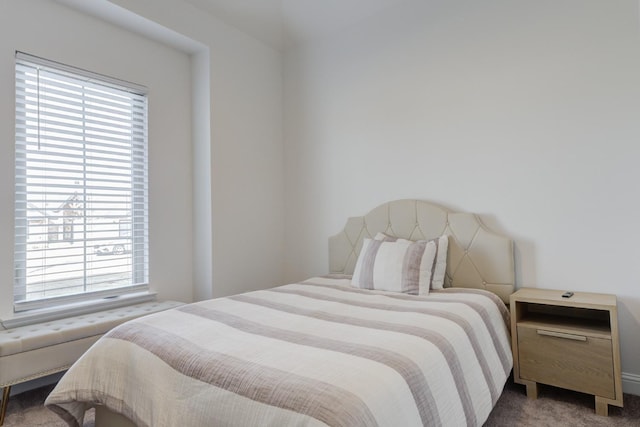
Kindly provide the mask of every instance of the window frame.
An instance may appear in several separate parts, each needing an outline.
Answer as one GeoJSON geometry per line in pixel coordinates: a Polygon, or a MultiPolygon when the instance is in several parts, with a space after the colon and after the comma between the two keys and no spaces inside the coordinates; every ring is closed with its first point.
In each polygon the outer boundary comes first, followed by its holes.
{"type": "MultiPolygon", "coordinates": [[[[62,308],[66,305],[81,303],[127,295],[140,299],[140,294],[149,292],[148,200],[148,91],[146,87],[85,70],[16,51],[14,72],[16,77],[15,96],[16,105],[15,114],[16,125],[15,174],[15,182],[16,196],[14,205],[15,211],[14,271],[13,299],[14,313],[62,308]],[[27,278],[26,274],[29,231],[29,222],[27,212],[27,141],[19,142],[20,120],[27,120],[27,111],[19,112],[18,105],[23,99],[19,98],[18,79],[18,68],[25,65],[54,72],[112,90],[130,93],[142,98],[143,117],[136,129],[137,136],[131,138],[131,213],[125,218],[130,222],[131,246],[132,259],[131,264],[131,279],[128,285],[96,291],[87,291],[66,295],[27,300],[27,278]]],[[[64,221],[58,227],[58,241],[63,242],[70,238],[73,244],[73,224],[68,224],[64,221]],[[71,236],[67,235],[66,226],[70,227],[71,236]]],[[[82,267],[85,288],[87,277],[86,254],[82,267]]],[[[88,251],[87,241],[83,239],[83,251],[88,251]]],[[[36,111],[40,111],[39,100],[36,111]]],[[[49,232],[49,225],[44,227],[49,232]]],[[[83,145],[88,143],[83,139],[83,145]]]]}

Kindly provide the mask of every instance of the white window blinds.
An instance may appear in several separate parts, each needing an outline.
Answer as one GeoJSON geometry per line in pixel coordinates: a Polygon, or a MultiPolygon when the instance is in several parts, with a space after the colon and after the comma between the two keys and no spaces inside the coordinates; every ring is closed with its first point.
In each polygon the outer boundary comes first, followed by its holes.
{"type": "Polygon", "coordinates": [[[148,278],[147,164],[147,104],[146,89],[135,85],[17,52],[16,61],[16,162],[14,307],[17,311],[69,302],[74,300],[109,296],[146,289],[148,278]]]}

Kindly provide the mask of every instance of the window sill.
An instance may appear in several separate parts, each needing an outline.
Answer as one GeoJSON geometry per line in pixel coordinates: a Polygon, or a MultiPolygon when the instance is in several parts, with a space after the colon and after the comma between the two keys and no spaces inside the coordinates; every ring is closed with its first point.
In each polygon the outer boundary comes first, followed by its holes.
{"type": "Polygon", "coordinates": [[[11,318],[0,321],[2,328],[9,329],[32,324],[45,322],[67,317],[81,315],[150,301],[154,301],[157,297],[157,293],[148,291],[129,294],[124,294],[116,297],[104,298],[61,305],[54,308],[46,308],[29,310],[22,313],[11,318]]]}

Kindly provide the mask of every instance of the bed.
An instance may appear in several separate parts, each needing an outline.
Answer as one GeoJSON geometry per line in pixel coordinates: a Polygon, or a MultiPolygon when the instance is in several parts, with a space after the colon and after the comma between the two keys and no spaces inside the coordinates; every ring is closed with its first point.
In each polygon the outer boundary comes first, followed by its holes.
{"type": "Polygon", "coordinates": [[[433,203],[416,200],[400,200],[383,204],[364,216],[349,219],[343,231],[329,239],[330,274],[274,288],[191,304],[124,323],[100,339],[63,377],[44,403],[72,426],[82,426],[85,410],[96,406],[96,426],[260,426],[306,425],[353,426],[482,425],[499,397],[512,368],[507,308],[504,303],[514,288],[513,241],[490,231],[473,214],[455,213],[433,203]]]}

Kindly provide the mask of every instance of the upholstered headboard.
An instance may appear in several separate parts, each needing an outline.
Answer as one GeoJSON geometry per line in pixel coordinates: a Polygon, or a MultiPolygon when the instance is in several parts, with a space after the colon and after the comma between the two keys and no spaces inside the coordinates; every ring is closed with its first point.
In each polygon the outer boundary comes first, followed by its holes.
{"type": "Polygon", "coordinates": [[[364,216],[349,218],[343,230],[338,234],[329,238],[329,261],[331,273],[352,274],[364,239],[373,237],[379,232],[410,240],[431,239],[445,234],[449,236],[447,267],[445,281],[445,287],[460,287],[485,289],[498,295],[507,303],[515,285],[515,272],[512,240],[492,232],[483,225],[475,214],[451,212],[442,206],[419,200],[397,200],[380,205],[364,216]]]}

